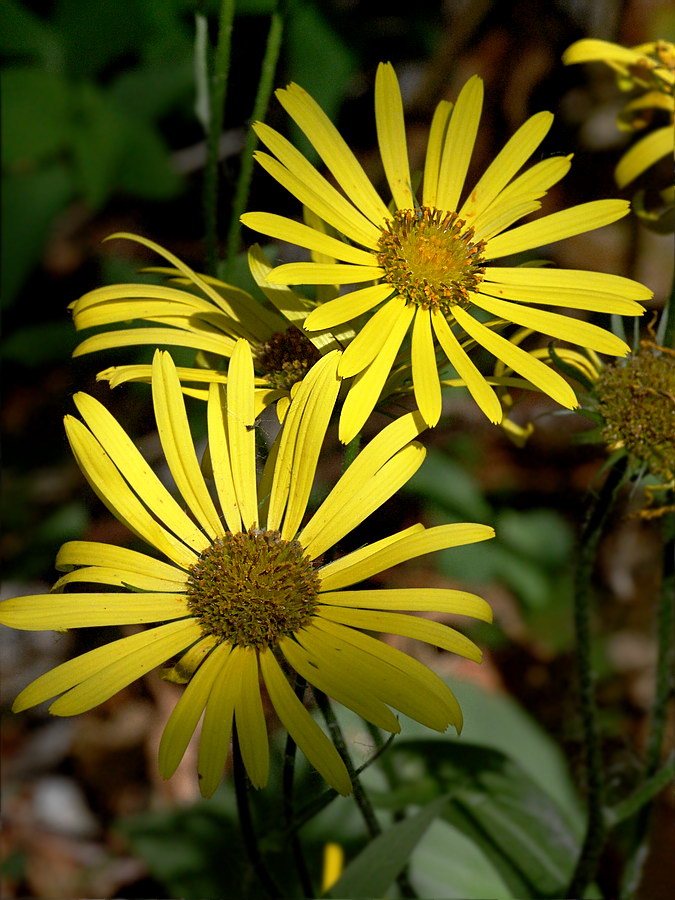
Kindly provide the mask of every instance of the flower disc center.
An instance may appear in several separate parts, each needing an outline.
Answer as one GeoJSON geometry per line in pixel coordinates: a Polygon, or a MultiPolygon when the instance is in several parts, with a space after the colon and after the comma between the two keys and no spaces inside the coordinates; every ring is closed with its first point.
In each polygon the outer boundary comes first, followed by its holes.
{"type": "Polygon", "coordinates": [[[421,307],[448,311],[451,306],[458,304],[468,305],[470,292],[482,281],[485,260],[482,255],[485,245],[484,241],[473,242],[474,230],[454,213],[422,207],[414,210],[396,210],[392,221],[388,221],[379,240],[378,262],[385,270],[385,280],[394,286],[405,299],[421,307]]]}
{"type": "Polygon", "coordinates": [[[218,538],[204,551],[189,573],[187,591],[188,607],[200,622],[204,631],[237,645],[253,647],[270,646],[308,624],[316,606],[320,583],[310,560],[305,557],[299,542],[282,540],[278,532],[253,529],[247,532],[228,533],[218,538]]]}
{"type": "Polygon", "coordinates": [[[300,382],[320,357],[320,353],[311,341],[296,326],[292,326],[285,331],[275,333],[259,348],[256,354],[257,367],[264,372],[273,387],[283,390],[289,390],[296,382],[300,382]]]}

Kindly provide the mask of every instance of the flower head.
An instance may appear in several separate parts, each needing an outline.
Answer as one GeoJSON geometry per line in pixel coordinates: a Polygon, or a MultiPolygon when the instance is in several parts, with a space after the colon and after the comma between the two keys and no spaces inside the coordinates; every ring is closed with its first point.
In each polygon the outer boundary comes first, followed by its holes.
{"type": "Polygon", "coordinates": [[[675,146],[675,44],[662,40],[628,48],[618,44],[594,39],[582,39],[571,45],[563,55],[563,63],[568,64],[594,62],[603,62],[616,72],[619,86],[622,90],[634,92],[635,96],[626,104],[619,117],[619,126],[626,130],[643,132],[659,114],[665,115],[668,123],[650,131],[630,148],[617,165],[615,176],[619,186],[624,187],[665,156],[672,157],[675,146]]]}
{"type": "MultiPolygon", "coordinates": [[[[231,355],[238,339],[245,338],[252,344],[256,374],[255,383],[255,414],[274,402],[282,419],[292,390],[321,356],[339,346],[334,335],[327,333],[305,334],[302,322],[314,306],[288,288],[273,288],[265,278],[271,267],[258,246],[250,249],[249,262],[251,273],[276,309],[263,305],[245,291],[212,277],[197,273],[170,252],[148,239],[129,234],[115,234],[112,238],[126,238],[145,245],[166,259],[172,268],[157,267],[146,270],[168,276],[172,283],[167,285],[119,284],[91,290],[71,305],[75,327],[80,330],[123,323],[125,327],[101,332],[85,339],[74,349],[75,356],[113,348],[140,345],[185,347],[195,350],[202,365],[195,367],[179,367],[178,372],[184,393],[206,401],[210,382],[226,384],[228,375],[222,367],[231,355]],[[128,323],[135,320],[146,324],[129,328],[128,323]]],[[[112,387],[131,381],[151,381],[151,365],[124,365],[111,367],[99,373],[98,378],[109,382],[112,387]]],[[[348,340],[352,335],[344,332],[337,334],[341,340],[348,340]]]]}
{"type": "Polygon", "coordinates": [[[70,541],[59,552],[56,567],[65,572],[51,594],[9,599],[0,605],[0,622],[19,629],[40,630],[109,625],[153,625],[63,663],[25,687],[15,702],[18,711],[59,695],[49,708],[54,715],[72,715],[89,710],[155,667],[178,657],[170,671],[171,680],[188,683],[163,732],[158,758],[164,778],[173,774],[203,713],[198,769],[202,794],[211,795],[223,775],[233,723],[251,782],[261,788],[268,778],[268,742],[260,679],[281,721],[319,773],[342,794],[351,791],[350,781],[340,756],[293,691],[295,674],[380,727],[396,733],[400,728],[392,707],[439,731],[461,726],[461,710],[447,685],[423,664],[366,632],[386,632],[413,637],[477,661],[481,651],[463,634],[441,623],[403,614],[415,610],[450,612],[490,621],[488,603],[467,592],[439,589],[358,589],[354,585],[396,564],[427,552],[491,538],[493,529],[479,524],[454,524],[429,528],[414,526],[328,562],[323,556],[403,485],[422,463],[425,449],[413,439],[425,428],[419,414],[406,414],[383,430],[356,458],[312,516],[305,516],[322,442],[338,394],[337,353],[324,355],[299,385],[257,485],[253,361],[248,342],[239,339],[232,350],[228,385],[210,384],[208,403],[208,448],[215,498],[207,485],[195,452],[176,368],[167,352],[157,351],[153,362],[152,393],[158,430],[166,461],[183,501],[179,503],[158,479],[121,426],[99,402],[85,394],[74,395],[80,418],[66,417],[66,431],[77,461],[98,496],[130,530],[167,559],[98,542],[70,541]],[[110,585],[112,592],[67,591],[77,583],[110,585]]]}
{"type": "Polygon", "coordinates": [[[315,284],[364,285],[321,305],[308,316],[303,326],[309,331],[365,320],[339,362],[340,377],[354,376],[340,418],[340,436],[346,442],[357,433],[372,410],[397,359],[411,359],[415,399],[427,424],[436,424],[442,411],[438,361],[449,361],[489,419],[500,422],[501,408],[495,393],[464,350],[461,342],[477,343],[567,408],[577,406],[574,391],[559,375],[497,332],[510,322],[567,341],[617,356],[629,352],[625,343],[598,326],[537,307],[562,306],[585,311],[640,315],[643,310],[637,301],[649,298],[652,292],[630,279],[594,272],[494,265],[495,260],[609,224],[627,214],[628,204],[621,200],[591,201],[512,228],[512,224],[540,208],[540,197],[568,171],[571,157],[549,157],[518,173],[548,133],[553,116],[545,111],[530,118],[507,143],[471,191],[464,188],[482,108],[483,82],[475,76],[465,84],[454,107],[445,100],[439,104],[431,125],[420,202],[412,188],[399,86],[391,64],[380,64],[376,78],[375,111],[380,152],[393,203],[393,212],[382,200],[342,137],[311,97],[295,83],[276,93],[282,105],[309,139],[342,191],[337,190],[280,134],[260,122],[255,131],[271,153],[257,152],[257,159],[268,172],[342,237],[331,236],[281,216],[258,212],[244,214],[241,221],[260,232],[336,258],[337,263],[292,263],[274,268],[267,277],[270,284],[315,284]],[[483,314],[495,317],[486,324],[483,314]]]}

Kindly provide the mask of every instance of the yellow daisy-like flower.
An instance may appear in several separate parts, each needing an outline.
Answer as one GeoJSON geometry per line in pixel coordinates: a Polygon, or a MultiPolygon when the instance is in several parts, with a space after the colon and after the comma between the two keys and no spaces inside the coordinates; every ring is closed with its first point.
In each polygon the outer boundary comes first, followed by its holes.
{"type": "Polygon", "coordinates": [[[338,191],[283,137],[267,125],[256,124],[256,133],[273,155],[257,152],[258,163],[303,203],[343,236],[341,240],[281,216],[258,212],[244,214],[241,221],[258,232],[336,257],[338,264],[297,263],[278,266],[267,277],[272,284],[369,284],[321,305],[304,322],[306,330],[330,328],[366,315],[368,319],[340,359],[339,375],[354,376],[340,419],[340,438],[346,442],[358,432],[372,410],[408,334],[415,398],[426,423],[436,425],[442,409],[437,357],[448,359],[490,421],[500,422],[501,408],[495,393],[459,344],[465,334],[568,409],[578,405],[573,390],[560,376],[482,322],[482,312],[496,317],[493,327],[513,323],[610,354],[625,355],[629,347],[612,334],[592,324],[538,308],[532,304],[632,315],[644,312],[638,301],[652,296],[642,284],[618,276],[594,272],[494,265],[497,259],[606,225],[628,213],[626,200],[594,200],[510,229],[514,222],[540,208],[539,198],[568,171],[571,157],[548,157],[517,174],[547,134],[554,117],[546,111],[531,117],[507,143],[471,191],[463,190],[482,109],[483,84],[476,75],[465,84],[454,107],[444,100],[438,106],[431,125],[419,205],[412,188],[400,91],[392,65],[380,64],[376,77],[375,114],[382,162],[393,200],[393,212],[385,205],[340,134],[311,97],[296,83],[276,93],[281,103],[312,144],[343,192],[338,191]]]}
{"type": "Polygon", "coordinates": [[[629,130],[644,130],[651,122],[655,113],[664,112],[669,118],[669,123],[650,132],[633,145],[621,159],[615,171],[615,177],[619,187],[624,187],[665,156],[672,157],[675,147],[675,44],[662,40],[628,48],[614,43],[593,39],[581,39],[567,48],[562,58],[565,64],[604,62],[617,73],[619,86],[622,90],[639,92],[637,96],[626,104],[619,117],[619,126],[629,130]]]}
{"type": "Polygon", "coordinates": [[[247,773],[255,786],[264,787],[268,777],[268,738],[261,696],[261,680],[282,723],[320,774],[343,795],[352,790],[347,771],[335,748],[293,692],[293,672],[384,730],[400,731],[392,707],[437,730],[462,726],[459,705],[443,681],[418,661],[367,633],[384,632],[412,637],[479,662],[481,653],[474,643],[451,627],[401,612],[421,610],[457,613],[488,621],[492,614],[485,600],[464,591],[437,589],[359,589],[352,586],[398,563],[432,551],[491,538],[494,530],[481,524],[452,524],[429,528],[413,526],[327,563],[323,555],[408,481],[424,459],[425,449],[413,439],[425,428],[419,414],[407,414],[388,426],[359,454],[306,523],[306,510],[322,442],[339,391],[338,351],[324,356],[301,382],[256,487],[253,361],[248,343],[240,339],[233,348],[228,385],[210,384],[208,404],[208,447],[216,500],[205,482],[191,437],[178,375],[169,354],[158,350],[153,363],[152,392],[157,425],[166,461],[188,511],[164,487],[115,418],[91,395],[74,395],[82,420],[68,415],[65,428],[78,463],[98,496],[131,531],[166,557],[166,562],[137,551],[95,542],[68,541],[58,553],[57,568],[65,572],[54,588],[59,592],[79,583],[115,586],[112,593],[69,592],[14,598],[0,604],[0,622],[14,628],[36,630],[109,625],[155,625],[69,660],[26,686],[13,705],[19,711],[59,695],[49,708],[54,715],[74,715],[93,708],[153,668],[180,654],[171,679],[188,683],[165,727],[158,756],[163,777],[173,774],[203,713],[198,765],[201,793],[210,796],[222,777],[234,721],[247,773]]]}
{"type": "MultiPolygon", "coordinates": [[[[173,285],[120,284],[98,288],[85,294],[70,306],[77,331],[122,323],[124,327],[99,333],[87,338],[76,347],[74,356],[121,347],[140,345],[185,347],[198,351],[205,360],[228,360],[238,339],[246,338],[254,349],[255,377],[255,414],[274,402],[281,419],[287,408],[291,391],[321,356],[340,346],[335,337],[328,332],[306,335],[302,323],[314,306],[289,288],[270,286],[265,277],[272,268],[259,247],[249,250],[249,264],[252,275],[276,310],[264,306],[245,291],[209,276],[197,273],[169,251],[149,239],[121,232],[110,237],[130,239],[151,249],[172,264],[170,268],[153,267],[148,271],[170,276],[173,285]],[[147,326],[128,327],[132,320],[143,321],[147,326]]],[[[185,394],[207,400],[210,382],[227,384],[228,372],[205,365],[200,367],[178,367],[178,374],[185,394]]],[[[98,379],[108,381],[112,387],[131,381],[150,382],[152,367],[148,365],[123,365],[108,368],[98,374],[98,379]]],[[[354,335],[344,331],[337,337],[346,342],[354,335]]]]}

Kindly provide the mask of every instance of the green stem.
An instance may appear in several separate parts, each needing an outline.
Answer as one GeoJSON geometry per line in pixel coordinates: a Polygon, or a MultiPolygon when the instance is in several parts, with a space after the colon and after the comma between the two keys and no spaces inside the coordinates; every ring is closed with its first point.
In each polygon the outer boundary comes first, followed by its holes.
{"type": "Polygon", "coordinates": [[[205,237],[208,274],[215,275],[217,271],[218,251],[217,242],[218,220],[217,214],[218,200],[219,147],[224,118],[224,111],[230,62],[232,28],[234,16],[235,0],[221,0],[217,43],[210,83],[209,102],[209,124],[207,138],[207,158],[204,181],[205,237]]]}
{"type": "Polygon", "coordinates": [[[359,432],[345,447],[342,466],[342,474],[346,471],[355,459],[360,449],[361,441],[361,433],[359,432]]]}
{"type": "Polygon", "coordinates": [[[370,838],[375,837],[381,833],[382,829],[375,815],[374,810],[359,779],[355,768],[349,755],[343,733],[327,696],[317,689],[313,688],[317,704],[323,716],[334,744],[346,767],[353,787],[354,798],[360,811],[370,838]]]}
{"type": "Polygon", "coordinates": [[[670,349],[675,349],[675,279],[674,277],[670,296],[667,302],[666,307],[661,315],[666,315],[666,326],[663,341],[663,346],[670,349]]]}
{"type": "Polygon", "coordinates": [[[247,780],[238,740],[235,723],[233,730],[233,775],[239,822],[243,841],[253,870],[264,888],[267,895],[274,900],[283,896],[267,868],[260,852],[252,820],[249,799],[247,780]]]}
{"type": "MultiPolygon", "coordinates": [[[[253,154],[259,141],[252,127],[249,127],[241,157],[241,164],[233,202],[227,241],[227,257],[228,266],[237,253],[240,233],[240,218],[245,209],[248,199],[254,161],[253,154]]],[[[257,92],[252,113],[251,122],[264,120],[272,90],[282,40],[283,26],[283,14],[278,10],[272,14],[257,92]]]]}
{"type": "MultiPolygon", "coordinates": [[[[655,693],[645,758],[645,781],[640,790],[646,790],[652,781],[658,780],[658,769],[665,736],[669,702],[673,685],[673,659],[675,640],[675,514],[669,512],[663,522],[664,563],[657,621],[658,651],[655,686],[655,693]]],[[[644,804],[639,811],[633,830],[634,839],[637,846],[624,871],[620,897],[628,899],[636,896],[648,851],[648,834],[651,816],[651,804],[644,804]]]]}
{"type": "MultiPolygon", "coordinates": [[[[304,896],[315,897],[315,892],[305,858],[298,830],[293,829],[294,810],[293,789],[295,762],[297,747],[296,743],[289,733],[286,740],[282,776],[283,807],[284,825],[291,842],[291,848],[298,876],[304,896]]],[[[296,697],[302,702],[306,687],[306,681],[298,675],[295,686],[296,697]]]]}
{"type": "Polygon", "coordinates": [[[612,467],[590,511],[580,537],[579,557],[574,586],[574,613],[576,637],[575,653],[579,685],[579,695],[585,754],[588,814],[586,832],[579,859],[565,896],[572,897],[582,896],[587,885],[595,875],[599,858],[606,837],[606,825],[604,813],[605,799],[605,785],[600,735],[595,698],[595,679],[592,660],[592,622],[591,585],[597,547],[617,490],[621,483],[626,469],[627,460],[625,456],[612,467]]]}

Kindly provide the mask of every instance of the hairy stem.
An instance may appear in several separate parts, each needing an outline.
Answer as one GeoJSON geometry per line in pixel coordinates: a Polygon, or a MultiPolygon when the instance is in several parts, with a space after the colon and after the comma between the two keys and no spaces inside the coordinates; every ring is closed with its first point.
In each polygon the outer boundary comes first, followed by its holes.
{"type": "MultiPolygon", "coordinates": [[[[291,735],[287,733],[282,774],[283,809],[284,825],[291,842],[291,848],[296,869],[303,893],[308,897],[315,897],[315,892],[307,865],[299,835],[299,830],[293,829],[294,811],[293,784],[297,746],[291,735]]],[[[298,675],[295,686],[296,696],[302,701],[306,687],[306,681],[298,675]]]]}

